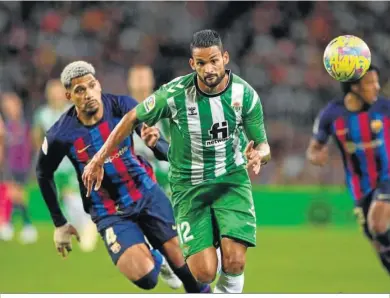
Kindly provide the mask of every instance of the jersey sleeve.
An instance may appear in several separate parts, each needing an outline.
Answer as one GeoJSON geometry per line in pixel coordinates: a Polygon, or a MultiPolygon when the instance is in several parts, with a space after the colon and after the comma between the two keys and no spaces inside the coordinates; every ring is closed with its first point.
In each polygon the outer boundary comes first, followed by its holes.
{"type": "Polygon", "coordinates": [[[44,200],[49,210],[52,219],[55,226],[58,227],[63,225],[67,222],[59,206],[58,197],[56,187],[54,180],[54,173],[63,159],[66,153],[64,146],[48,133],[44,139],[41,150],[40,150],[36,167],[36,173],[38,184],[44,200]]]}
{"type": "Polygon", "coordinates": [[[243,125],[245,133],[249,141],[254,140],[254,147],[261,143],[267,142],[267,137],[265,128],[264,123],[264,119],[262,105],[259,97],[256,91],[253,90],[248,92],[246,96],[246,100],[244,99],[242,116],[243,118],[243,125]]]}
{"type": "Polygon", "coordinates": [[[171,97],[167,91],[165,86],[163,86],[142,102],[137,105],[136,109],[136,113],[137,119],[141,122],[145,122],[147,125],[152,126],[156,124],[159,120],[165,118],[169,118],[171,115],[170,109],[168,103],[168,98],[171,97]]]}
{"type": "Polygon", "coordinates": [[[317,141],[322,144],[326,144],[331,134],[331,123],[329,115],[329,110],[327,109],[323,109],[325,110],[320,111],[314,122],[313,129],[312,134],[313,132],[313,138],[317,141]]]}
{"type": "Polygon", "coordinates": [[[138,103],[135,99],[129,96],[118,96],[116,99],[118,108],[119,108],[121,115],[123,116],[136,107],[138,103]]]}

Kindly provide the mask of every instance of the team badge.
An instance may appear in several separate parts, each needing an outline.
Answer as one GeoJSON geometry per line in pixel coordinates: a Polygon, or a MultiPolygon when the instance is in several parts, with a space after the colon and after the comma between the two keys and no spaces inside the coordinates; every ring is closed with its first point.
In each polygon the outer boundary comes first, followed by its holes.
{"type": "Polygon", "coordinates": [[[231,104],[233,105],[231,105],[235,112],[240,112],[242,108],[242,104],[240,102],[236,101],[231,104]]]}
{"type": "Polygon", "coordinates": [[[146,111],[149,112],[155,107],[155,98],[153,95],[144,100],[144,106],[146,111]]]}
{"type": "Polygon", "coordinates": [[[117,242],[115,242],[110,248],[113,253],[115,254],[119,253],[121,249],[121,245],[117,242]]]}
{"type": "Polygon", "coordinates": [[[371,129],[374,133],[378,133],[382,130],[383,126],[383,125],[382,121],[378,120],[372,120],[370,124],[371,128],[371,129]]]}

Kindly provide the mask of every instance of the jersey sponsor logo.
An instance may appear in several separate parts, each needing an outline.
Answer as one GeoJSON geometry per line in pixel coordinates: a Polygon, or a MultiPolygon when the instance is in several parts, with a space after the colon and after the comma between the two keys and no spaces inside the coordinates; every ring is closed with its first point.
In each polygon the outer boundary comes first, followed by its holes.
{"type": "Polygon", "coordinates": [[[227,141],[230,137],[228,134],[228,125],[227,121],[221,121],[223,122],[218,122],[213,124],[208,132],[211,138],[211,140],[206,141],[206,145],[207,147],[211,146],[227,141]]]}
{"type": "Polygon", "coordinates": [[[105,163],[110,163],[114,160],[120,157],[130,149],[128,147],[124,147],[120,149],[116,154],[111,156],[106,159],[104,163],[107,164],[105,163]]]}
{"type": "Polygon", "coordinates": [[[144,100],[144,102],[143,102],[146,112],[150,112],[155,106],[155,99],[154,95],[151,95],[151,96],[144,100]]]}
{"type": "Polygon", "coordinates": [[[378,133],[382,130],[383,126],[383,125],[382,121],[378,120],[372,120],[370,124],[370,125],[372,132],[377,133],[378,133]]]}
{"type": "Polygon", "coordinates": [[[42,144],[42,152],[46,155],[47,155],[48,149],[48,145],[47,138],[45,137],[42,144]]]}
{"type": "Polygon", "coordinates": [[[91,145],[89,145],[79,150],[77,150],[78,153],[82,153],[88,149],[91,145]]]}
{"type": "Polygon", "coordinates": [[[383,144],[383,141],[381,140],[372,140],[374,141],[359,143],[347,142],[344,147],[347,152],[351,154],[355,153],[357,150],[361,150],[377,148],[383,144]]]}

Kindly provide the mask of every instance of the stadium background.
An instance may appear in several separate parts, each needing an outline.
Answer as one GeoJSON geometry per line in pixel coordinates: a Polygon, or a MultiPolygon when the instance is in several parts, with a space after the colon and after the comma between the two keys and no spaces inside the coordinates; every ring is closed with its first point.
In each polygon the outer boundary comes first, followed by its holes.
{"type": "MultiPolygon", "coordinates": [[[[220,32],[231,59],[229,67],[256,88],[262,100],[273,159],[262,171],[259,177],[252,177],[259,226],[258,247],[250,250],[247,263],[245,293],[269,292],[280,293],[353,292],[390,293],[390,286],[388,280],[368,242],[361,235],[352,212],[352,203],[343,186],[343,169],[337,153],[332,145],[330,164],[321,170],[307,164],[304,156],[314,118],[321,107],[335,96],[340,95],[338,83],[332,80],[323,68],[322,59],[323,50],[331,39],[342,34],[352,34],[363,38],[371,49],[374,63],[381,68],[382,94],[390,95],[389,66],[390,37],[386,33],[390,26],[388,15],[389,2],[210,2],[0,2],[0,92],[16,92],[23,102],[25,120],[31,123],[36,109],[45,102],[44,87],[48,79],[58,77],[64,65],[74,60],[83,59],[93,63],[105,91],[120,94],[128,93],[126,80],[129,67],[136,64],[144,64],[153,66],[157,86],[190,71],[188,64],[188,44],[194,30],[212,27],[220,32]]],[[[66,262],[56,255],[52,239],[52,227],[31,170],[27,201],[39,234],[39,242],[27,246],[19,244],[16,238],[10,242],[0,242],[0,292],[61,292],[65,293],[86,292],[138,292],[136,288],[122,277],[112,264],[101,242],[96,252],[83,253],[76,247],[66,262]]],[[[154,292],[171,292],[161,282],[154,292]]]]}

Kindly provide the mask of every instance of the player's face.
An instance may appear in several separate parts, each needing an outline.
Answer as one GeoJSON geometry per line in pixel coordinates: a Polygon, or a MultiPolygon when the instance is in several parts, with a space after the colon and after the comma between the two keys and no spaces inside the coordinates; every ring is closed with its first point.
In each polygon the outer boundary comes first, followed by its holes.
{"type": "Polygon", "coordinates": [[[220,48],[217,46],[213,46],[208,48],[194,48],[192,54],[192,58],[190,58],[190,65],[192,69],[196,71],[200,81],[204,83],[207,87],[212,88],[216,87],[223,79],[225,75],[225,66],[229,61],[229,56],[226,51],[222,53],[220,48]]]}
{"type": "Polygon", "coordinates": [[[100,84],[96,78],[93,75],[90,74],[74,79],[73,78],[71,87],[66,91],[66,97],[73,102],[79,111],[89,116],[93,116],[98,112],[102,105],[101,94],[102,92],[100,84]]]}
{"type": "Polygon", "coordinates": [[[66,99],[65,95],[66,91],[64,93],[64,88],[61,82],[59,81],[55,82],[48,88],[47,93],[47,98],[49,105],[53,107],[54,108],[62,108],[66,103],[66,99]]]}
{"type": "Polygon", "coordinates": [[[360,95],[368,104],[372,104],[377,98],[378,94],[380,90],[379,78],[378,75],[376,71],[368,71],[360,81],[358,85],[352,87],[357,89],[353,90],[360,95]]]}
{"type": "Polygon", "coordinates": [[[147,67],[141,67],[132,69],[129,73],[128,82],[128,86],[130,93],[134,96],[139,95],[140,98],[136,98],[137,100],[141,100],[145,98],[152,93],[154,86],[154,78],[153,73],[151,68],[147,67]]]}
{"type": "Polygon", "coordinates": [[[11,93],[12,94],[5,94],[2,99],[2,109],[7,118],[15,120],[20,119],[22,116],[22,103],[20,99],[16,95],[11,93]]]}

